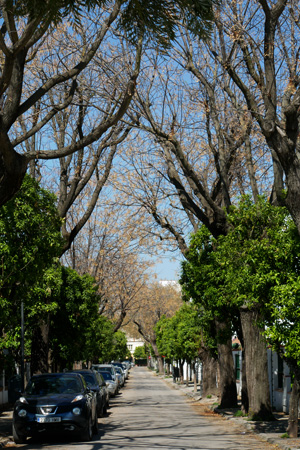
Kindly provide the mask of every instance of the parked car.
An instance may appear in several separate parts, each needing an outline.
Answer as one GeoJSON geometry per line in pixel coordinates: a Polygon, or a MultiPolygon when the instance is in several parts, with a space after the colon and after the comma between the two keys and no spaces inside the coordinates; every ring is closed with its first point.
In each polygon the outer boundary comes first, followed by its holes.
{"type": "Polygon", "coordinates": [[[16,402],[14,406],[12,428],[14,441],[18,444],[25,443],[27,437],[32,436],[43,431],[50,431],[52,434],[60,431],[65,432],[79,433],[83,440],[91,440],[93,433],[98,433],[98,426],[96,408],[96,400],[95,395],[87,385],[81,374],[69,373],[48,373],[46,374],[34,375],[30,380],[23,394],[16,402]]]}
{"type": "Polygon", "coordinates": [[[120,368],[121,367],[115,366],[115,368],[117,375],[119,378],[119,383],[120,387],[123,387],[125,384],[125,375],[124,371],[120,368]]]}
{"type": "Polygon", "coordinates": [[[134,367],[135,364],[133,362],[126,360],[121,362],[123,363],[121,364],[126,364],[124,365],[128,368],[128,372],[130,372],[130,369],[134,367]]]}
{"type": "Polygon", "coordinates": [[[106,382],[101,373],[102,372],[97,372],[98,375],[101,381],[101,385],[104,392],[105,392],[106,404],[106,411],[104,412],[107,412],[107,410],[109,407],[109,402],[110,396],[106,382]]]}
{"type": "Polygon", "coordinates": [[[107,399],[107,392],[105,380],[103,386],[103,380],[97,372],[93,370],[89,369],[78,369],[71,372],[76,373],[80,373],[85,380],[88,387],[94,392],[96,396],[97,414],[98,417],[103,417],[103,415],[107,413],[107,406],[108,408],[107,399]]]}
{"type": "Polygon", "coordinates": [[[127,364],[119,362],[112,362],[112,366],[113,365],[116,367],[118,367],[124,372],[125,380],[128,379],[129,374],[129,370],[127,364]]]}
{"type": "Polygon", "coordinates": [[[111,364],[93,364],[91,368],[98,371],[99,369],[101,372],[106,371],[110,372],[112,376],[112,379],[116,380],[116,372],[115,367],[111,364]]]}
{"type": "Polygon", "coordinates": [[[114,397],[117,393],[118,392],[118,388],[117,381],[112,379],[112,376],[110,372],[106,371],[102,371],[98,370],[99,373],[101,374],[105,381],[110,397],[114,397]]]}

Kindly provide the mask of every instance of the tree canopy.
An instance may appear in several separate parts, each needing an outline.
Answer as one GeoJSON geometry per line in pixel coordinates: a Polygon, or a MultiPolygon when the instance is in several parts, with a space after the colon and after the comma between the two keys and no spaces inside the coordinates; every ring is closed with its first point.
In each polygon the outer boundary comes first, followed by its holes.
{"type": "MultiPolygon", "coordinates": [[[[285,208],[271,205],[264,197],[259,197],[255,205],[249,197],[244,197],[238,206],[231,207],[228,217],[230,228],[227,235],[214,238],[203,228],[192,238],[187,260],[183,264],[181,281],[185,298],[190,299],[203,310],[204,317],[214,319],[212,317],[227,318],[228,327],[226,333],[238,333],[246,353],[246,368],[249,385],[250,408],[257,408],[254,404],[256,400],[250,382],[254,364],[248,362],[261,345],[262,354],[266,355],[266,342],[262,335],[272,338],[269,342],[286,360],[294,373],[299,377],[299,349],[295,337],[298,331],[299,289],[299,266],[298,259],[300,241],[296,226],[285,208]],[[252,340],[256,333],[256,340],[252,340]]],[[[216,334],[215,339],[220,340],[225,336],[216,334]]],[[[209,333],[204,335],[208,339],[209,333]]]]}
{"type": "Polygon", "coordinates": [[[29,292],[42,277],[46,269],[52,265],[53,259],[58,257],[62,244],[60,231],[61,221],[57,213],[54,195],[40,187],[37,182],[28,176],[26,176],[20,190],[16,196],[6,204],[0,208],[0,246],[1,262],[0,299],[1,347],[8,347],[12,344],[16,345],[14,334],[19,332],[19,314],[15,313],[20,311],[21,300],[27,304],[32,304],[32,299],[29,292]]]}

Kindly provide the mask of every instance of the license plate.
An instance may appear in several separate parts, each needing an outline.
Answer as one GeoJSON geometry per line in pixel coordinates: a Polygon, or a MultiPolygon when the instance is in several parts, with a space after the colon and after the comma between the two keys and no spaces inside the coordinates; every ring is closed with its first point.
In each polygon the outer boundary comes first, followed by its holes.
{"type": "Polygon", "coordinates": [[[61,422],[61,417],[49,417],[45,416],[47,417],[37,417],[37,422],[40,423],[54,423],[61,422]]]}

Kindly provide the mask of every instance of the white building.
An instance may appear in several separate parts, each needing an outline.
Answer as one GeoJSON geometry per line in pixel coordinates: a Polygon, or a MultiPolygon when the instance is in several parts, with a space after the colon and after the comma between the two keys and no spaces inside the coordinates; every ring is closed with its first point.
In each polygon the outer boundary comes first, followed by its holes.
{"type": "MultiPolygon", "coordinates": [[[[267,350],[268,360],[268,368],[270,389],[271,405],[277,411],[281,411],[285,413],[289,413],[289,403],[291,392],[291,379],[289,367],[277,353],[268,348],[267,350]]],[[[240,349],[233,350],[233,356],[236,375],[238,396],[241,394],[242,376],[242,353],[240,349]]]]}
{"type": "Polygon", "coordinates": [[[144,345],[145,341],[141,338],[132,338],[128,336],[127,337],[127,348],[128,348],[130,352],[132,357],[133,357],[134,352],[137,347],[145,346],[144,345]]]}

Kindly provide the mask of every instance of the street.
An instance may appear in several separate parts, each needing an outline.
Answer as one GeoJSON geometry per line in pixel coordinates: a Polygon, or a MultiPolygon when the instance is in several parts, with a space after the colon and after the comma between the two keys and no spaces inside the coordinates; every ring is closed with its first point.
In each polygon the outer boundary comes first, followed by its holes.
{"type": "Polygon", "coordinates": [[[263,441],[255,435],[249,434],[219,417],[208,417],[199,415],[196,409],[189,404],[185,396],[178,391],[173,389],[164,381],[143,367],[137,367],[132,370],[126,386],[118,396],[111,401],[111,407],[107,417],[99,419],[99,435],[94,437],[92,441],[87,443],[52,437],[50,441],[44,437],[39,440],[29,439],[26,445],[19,445],[15,447],[26,449],[61,450],[75,449],[82,450],[149,450],[153,449],[170,450],[204,450],[208,449],[221,450],[270,450],[276,448],[270,444],[263,441]]]}

